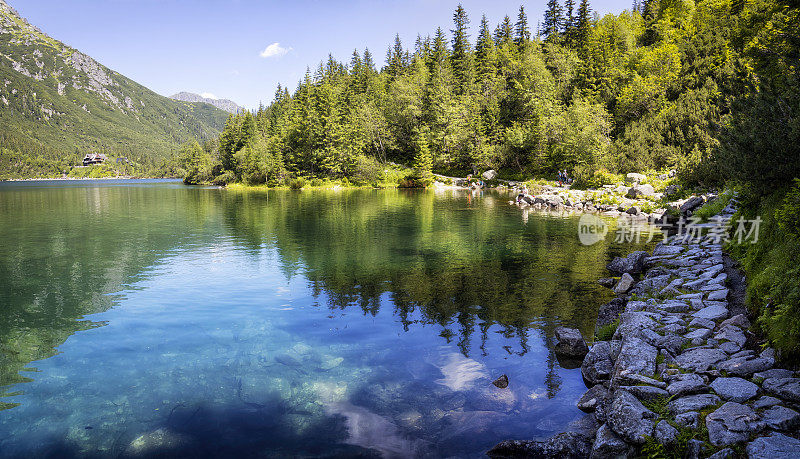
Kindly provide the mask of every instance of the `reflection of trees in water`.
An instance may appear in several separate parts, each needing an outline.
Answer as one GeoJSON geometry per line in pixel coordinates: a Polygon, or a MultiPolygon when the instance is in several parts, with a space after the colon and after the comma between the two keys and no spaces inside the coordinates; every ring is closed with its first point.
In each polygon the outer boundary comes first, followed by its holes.
{"type": "MultiPolygon", "coordinates": [[[[381,309],[381,296],[387,293],[404,330],[408,331],[415,322],[437,326],[446,342],[455,342],[465,357],[476,351],[473,340],[478,339],[480,352],[486,355],[490,330],[519,342],[518,354],[527,353],[530,330],[541,329],[550,349],[555,325],[562,322],[580,327],[587,335],[593,332],[596,308],[607,294],[595,284],[609,255],[609,246],[601,243],[588,247],[579,244],[573,223],[553,218],[531,219],[521,228],[518,214],[481,208],[481,201],[474,202],[470,211],[461,197],[437,197],[431,192],[397,192],[348,191],[337,193],[311,191],[225,194],[225,219],[233,234],[257,251],[268,245],[277,249],[284,272],[293,273],[302,268],[316,299],[323,295],[331,311],[358,308],[365,314],[374,315],[381,309]]],[[[554,378],[551,385],[555,391],[560,383],[554,378]]]]}
{"type": "MultiPolygon", "coordinates": [[[[486,200],[474,201],[470,211],[462,198],[435,197],[434,193],[397,191],[239,192],[202,189],[166,189],[158,187],[100,187],[94,189],[61,187],[4,191],[0,220],[14,223],[0,226],[0,279],[5,285],[0,291],[3,319],[0,323],[0,386],[25,381],[19,374],[30,362],[54,355],[56,347],[77,331],[102,324],[81,320],[86,315],[107,310],[116,301],[106,294],[120,291],[173,250],[188,242],[197,247],[206,247],[228,233],[237,247],[260,259],[266,246],[277,251],[279,268],[289,278],[303,271],[315,297],[326,296],[329,309],[360,309],[364,314],[377,315],[386,293],[405,331],[418,322],[439,327],[445,339],[456,343],[464,355],[487,352],[490,332],[519,341],[519,349],[508,352],[527,353],[530,331],[559,320],[580,326],[586,335],[592,332],[598,292],[594,284],[608,255],[608,246],[580,247],[571,226],[555,219],[531,219],[521,231],[518,213],[480,207],[486,200]]],[[[552,337],[552,330],[545,328],[545,336],[552,337]]]]}
{"type": "Polygon", "coordinates": [[[105,324],[82,319],[85,315],[106,311],[116,303],[109,293],[118,292],[127,284],[140,278],[145,269],[152,266],[187,237],[187,232],[178,230],[188,222],[205,226],[218,198],[206,190],[170,190],[158,187],[123,187],[103,186],[91,188],[65,186],[3,190],[0,221],[9,222],[0,226],[0,273],[2,316],[0,323],[0,386],[27,381],[25,368],[33,361],[49,358],[56,354],[56,348],[75,332],[105,324]]]}

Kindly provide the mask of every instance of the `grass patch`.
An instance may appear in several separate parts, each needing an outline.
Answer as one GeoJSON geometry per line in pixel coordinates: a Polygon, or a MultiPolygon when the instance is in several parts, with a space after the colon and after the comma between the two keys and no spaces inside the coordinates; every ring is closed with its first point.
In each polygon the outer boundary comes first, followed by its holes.
{"type": "Polygon", "coordinates": [[[717,198],[706,203],[691,215],[700,219],[706,223],[712,217],[720,213],[730,202],[733,197],[733,190],[727,190],[717,196],[717,198]]]}
{"type": "Polygon", "coordinates": [[[608,341],[612,339],[620,323],[619,319],[617,319],[612,322],[599,328],[596,333],[596,340],[601,341],[608,341]]]}

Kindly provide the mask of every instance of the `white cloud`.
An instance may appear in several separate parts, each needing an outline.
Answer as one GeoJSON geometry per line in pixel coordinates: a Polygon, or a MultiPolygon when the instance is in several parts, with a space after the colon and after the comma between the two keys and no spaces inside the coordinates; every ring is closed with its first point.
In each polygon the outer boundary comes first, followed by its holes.
{"type": "Polygon", "coordinates": [[[201,97],[211,99],[218,99],[218,97],[213,94],[208,92],[200,93],[201,97]]]}
{"type": "Polygon", "coordinates": [[[287,48],[281,47],[279,43],[275,42],[266,47],[260,54],[261,58],[281,57],[287,54],[292,48],[287,48]]]}

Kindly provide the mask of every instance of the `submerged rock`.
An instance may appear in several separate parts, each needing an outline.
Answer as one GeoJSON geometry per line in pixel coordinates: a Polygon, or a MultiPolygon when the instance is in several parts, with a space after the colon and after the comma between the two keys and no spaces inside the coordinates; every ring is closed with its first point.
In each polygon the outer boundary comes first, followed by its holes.
{"type": "Polygon", "coordinates": [[[509,383],[508,377],[505,373],[491,383],[498,388],[504,389],[508,387],[509,383]]]}
{"type": "Polygon", "coordinates": [[[589,457],[592,446],[592,439],[584,434],[576,432],[567,432],[558,434],[543,441],[530,441],[510,440],[501,442],[488,451],[487,455],[491,458],[550,458],[583,459],[589,457]]]}
{"type": "Polygon", "coordinates": [[[140,457],[163,456],[174,454],[188,446],[189,442],[187,437],[170,431],[164,428],[139,436],[131,442],[125,451],[124,456],[129,457],[140,457]]]}

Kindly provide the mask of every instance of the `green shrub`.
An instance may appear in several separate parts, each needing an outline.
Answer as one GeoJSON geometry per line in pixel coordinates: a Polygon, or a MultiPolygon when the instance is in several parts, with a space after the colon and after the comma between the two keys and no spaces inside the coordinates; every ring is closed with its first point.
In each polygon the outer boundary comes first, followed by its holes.
{"type": "Polygon", "coordinates": [[[741,217],[747,220],[752,220],[759,216],[763,219],[760,228],[758,243],[753,244],[751,240],[744,240],[740,243],[735,236],[727,248],[733,257],[739,259],[748,279],[747,294],[747,308],[754,314],[758,315],[756,327],[780,353],[785,360],[800,360],[800,239],[782,226],[787,224],[782,218],[787,218],[791,213],[793,190],[775,193],[759,202],[743,202],[740,211],[733,217],[733,236],[738,226],[736,221],[741,217]]]}
{"type": "Polygon", "coordinates": [[[603,168],[595,170],[584,168],[577,168],[575,171],[575,180],[572,186],[578,189],[600,188],[604,185],[613,185],[624,180],[622,176],[610,173],[610,172],[603,168]]]}
{"type": "Polygon", "coordinates": [[[612,339],[619,325],[620,321],[621,320],[617,319],[612,322],[599,328],[596,333],[596,339],[599,341],[608,341],[612,339]]]}
{"type": "Polygon", "coordinates": [[[786,195],[780,207],[775,212],[775,218],[780,228],[795,238],[800,238],[800,178],[795,178],[793,187],[786,195]]]}
{"type": "Polygon", "coordinates": [[[302,177],[298,177],[291,180],[290,180],[289,184],[289,188],[294,189],[301,189],[306,186],[306,179],[302,177]]]}

